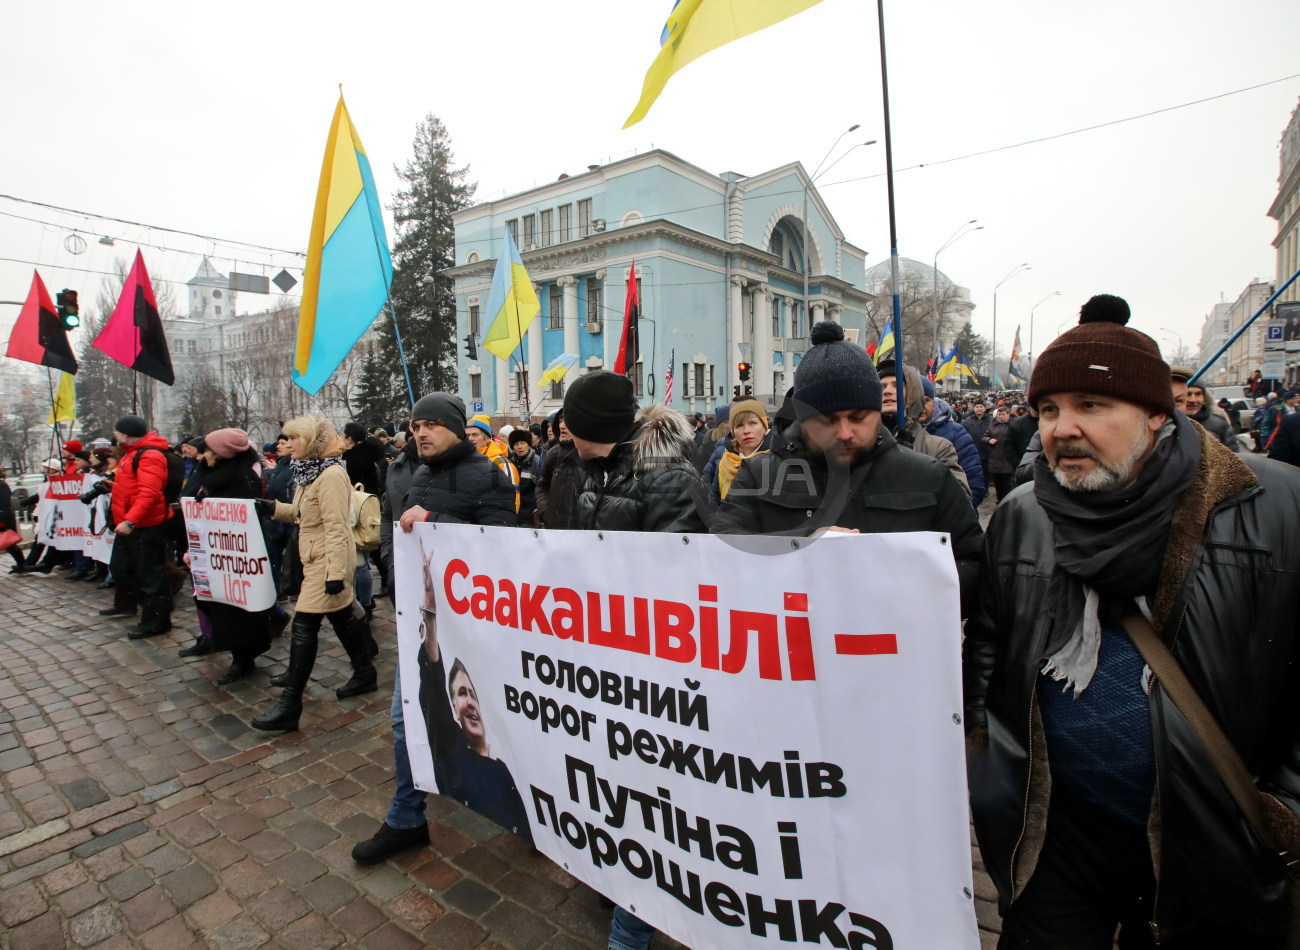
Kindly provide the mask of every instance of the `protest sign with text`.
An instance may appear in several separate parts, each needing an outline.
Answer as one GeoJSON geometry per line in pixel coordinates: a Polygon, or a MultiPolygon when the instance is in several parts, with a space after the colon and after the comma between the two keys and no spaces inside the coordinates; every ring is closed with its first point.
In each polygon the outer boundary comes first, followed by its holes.
{"type": "Polygon", "coordinates": [[[411,534],[395,531],[399,646],[408,753],[417,787],[441,791],[528,839],[565,869],[666,933],[696,950],[806,943],[836,947],[973,948],[979,945],[973,906],[961,704],[958,583],[945,534],[843,535],[814,543],[790,539],[564,531],[543,532],[420,523],[411,534]]]}
{"type": "Polygon", "coordinates": [[[110,559],[114,535],[109,523],[110,496],[105,492],[88,504],[80,501],[81,494],[103,480],[99,475],[87,474],[52,476],[43,484],[36,513],[37,525],[34,541],[64,551],[78,551],[95,560],[106,564],[110,559]]]}
{"type": "Polygon", "coordinates": [[[187,497],[181,499],[188,541],[189,566],[196,600],[228,604],[253,612],[269,609],[275,602],[276,595],[261,525],[252,501],[245,499],[206,498],[202,500],[187,497]]]}

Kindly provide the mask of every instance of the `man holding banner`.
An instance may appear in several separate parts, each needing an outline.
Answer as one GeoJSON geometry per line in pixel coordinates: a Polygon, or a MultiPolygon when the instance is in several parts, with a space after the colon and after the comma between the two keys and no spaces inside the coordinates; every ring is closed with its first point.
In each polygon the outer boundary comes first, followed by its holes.
{"type": "Polygon", "coordinates": [[[845,341],[841,327],[828,320],[812,328],[813,344],[796,368],[793,396],[797,422],[774,438],[770,452],[740,467],[729,495],[712,522],[715,534],[784,534],[804,538],[821,529],[867,533],[931,531],[948,532],[961,581],[963,617],[975,594],[983,536],[965,489],[941,462],[899,446],[881,422],[884,389],[871,358],[863,350],[845,341]]]}
{"type": "MultiPolygon", "coordinates": [[[[410,430],[421,461],[404,500],[393,500],[393,511],[401,511],[401,530],[409,533],[416,522],[460,523],[517,527],[516,496],[512,482],[466,438],[466,406],[456,395],[435,392],[420,399],[413,408],[410,430]]],[[[426,794],[416,788],[412,777],[399,675],[396,679],[390,713],[393,728],[396,787],[388,815],[375,836],[354,846],[351,857],[360,864],[373,864],[408,849],[429,844],[425,807],[426,794]]],[[[442,686],[442,674],[435,675],[435,663],[422,666],[419,695],[423,706],[442,686]]],[[[430,612],[421,618],[432,634],[435,617],[430,612]]],[[[415,751],[432,752],[427,744],[415,751]]],[[[390,575],[396,588],[396,574],[390,575]]],[[[444,740],[444,751],[451,740],[444,740]]]]}

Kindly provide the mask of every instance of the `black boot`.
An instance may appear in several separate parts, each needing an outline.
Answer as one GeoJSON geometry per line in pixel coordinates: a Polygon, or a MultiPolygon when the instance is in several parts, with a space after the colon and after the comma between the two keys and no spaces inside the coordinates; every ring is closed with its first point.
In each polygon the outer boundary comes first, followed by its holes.
{"type": "Polygon", "coordinates": [[[377,690],[377,673],[371,661],[372,655],[368,646],[373,641],[370,635],[369,626],[359,605],[354,602],[348,609],[329,615],[337,636],[347,652],[353,668],[353,677],[336,691],[337,698],[345,699],[377,690]]]}
{"type": "Polygon", "coordinates": [[[200,635],[191,646],[178,651],[178,657],[189,657],[203,655],[213,652],[212,640],[208,637],[200,635]]]}
{"type": "Polygon", "coordinates": [[[255,664],[253,658],[237,655],[232,655],[232,663],[216,681],[218,685],[228,685],[241,680],[252,674],[255,670],[255,664]]]}
{"type": "Polygon", "coordinates": [[[285,684],[276,706],[267,713],[252,720],[250,724],[253,728],[266,731],[297,731],[302,709],[303,694],[316,660],[318,634],[321,616],[316,614],[295,614],[291,629],[289,668],[285,676],[285,684]]]}
{"type": "Polygon", "coordinates": [[[377,863],[404,850],[425,846],[429,844],[428,824],[424,824],[408,829],[397,829],[390,826],[385,822],[373,837],[355,846],[351,853],[354,860],[359,864],[367,865],[377,863]]]}

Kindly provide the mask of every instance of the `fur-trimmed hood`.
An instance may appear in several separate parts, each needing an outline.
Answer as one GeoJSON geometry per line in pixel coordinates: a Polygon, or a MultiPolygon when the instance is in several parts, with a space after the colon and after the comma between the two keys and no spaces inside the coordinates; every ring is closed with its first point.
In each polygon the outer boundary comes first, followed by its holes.
{"type": "Polygon", "coordinates": [[[632,436],[633,458],[633,472],[638,475],[659,468],[665,467],[676,461],[690,461],[694,451],[694,434],[690,424],[682,413],[664,406],[650,406],[639,410],[636,419],[639,427],[632,436]]]}

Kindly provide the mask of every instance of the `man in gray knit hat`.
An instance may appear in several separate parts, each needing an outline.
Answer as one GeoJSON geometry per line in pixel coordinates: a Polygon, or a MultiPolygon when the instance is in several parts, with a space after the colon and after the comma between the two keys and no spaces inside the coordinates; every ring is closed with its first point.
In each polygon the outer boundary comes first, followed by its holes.
{"type": "Polygon", "coordinates": [[[793,392],[794,424],[774,433],[770,451],[741,464],[729,493],[711,524],[714,534],[779,534],[804,537],[823,529],[868,533],[928,531],[949,532],[961,582],[963,617],[976,586],[983,535],[964,489],[941,462],[900,445],[881,423],[882,386],[872,360],[864,350],[844,340],[843,328],[828,320],[812,327],[811,346],[796,369],[793,392]]]}

